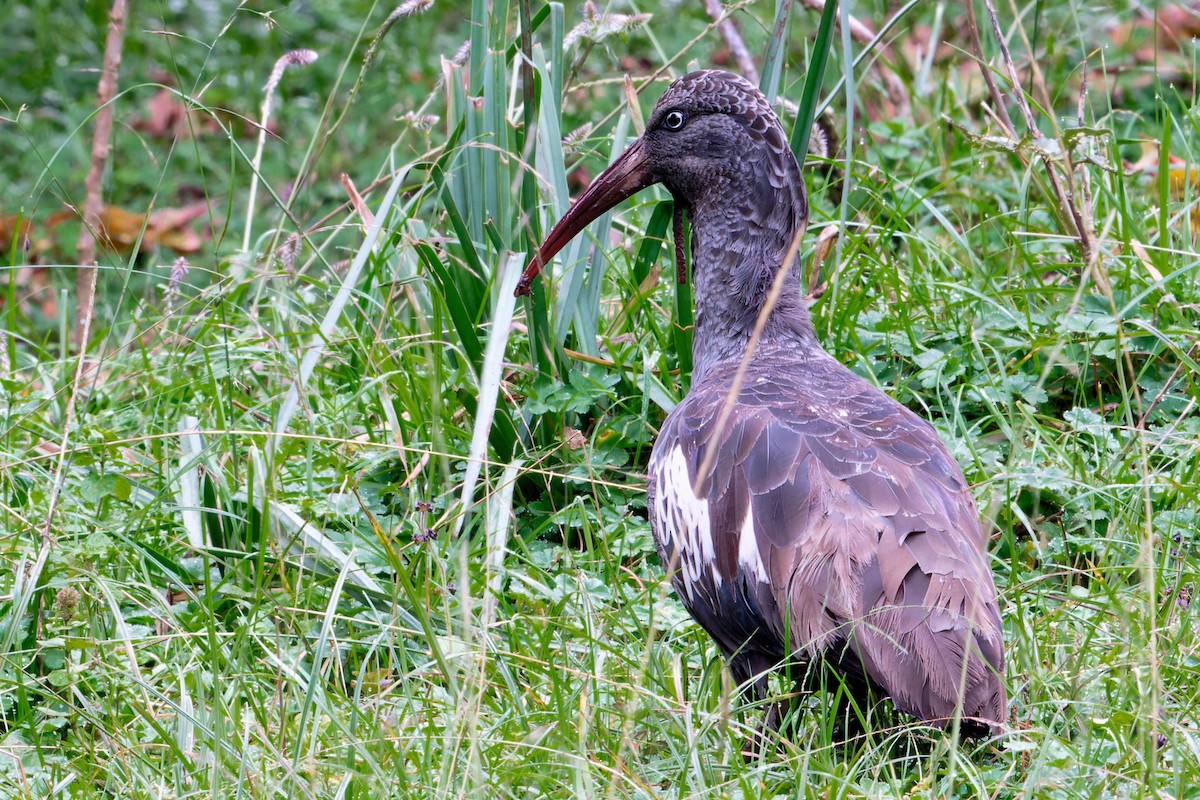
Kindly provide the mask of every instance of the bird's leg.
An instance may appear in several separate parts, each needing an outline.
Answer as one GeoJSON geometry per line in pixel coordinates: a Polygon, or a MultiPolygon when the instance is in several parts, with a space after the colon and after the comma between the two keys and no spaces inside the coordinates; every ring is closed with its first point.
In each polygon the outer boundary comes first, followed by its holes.
{"type": "MultiPolygon", "coordinates": [[[[790,726],[789,713],[795,706],[800,695],[798,690],[795,695],[771,702],[766,705],[763,714],[753,734],[745,741],[742,751],[744,758],[748,761],[753,761],[772,747],[771,740],[779,735],[786,723],[790,726]]],[[[743,683],[747,698],[754,704],[760,704],[769,696],[768,669],[753,673],[743,683]]],[[[802,685],[797,681],[797,690],[802,685]]]]}
{"type": "Polygon", "coordinates": [[[763,723],[778,733],[789,735],[796,729],[801,701],[807,692],[806,682],[809,666],[792,658],[784,667],[781,674],[785,681],[792,681],[792,693],[773,703],[768,709],[763,723]]]}
{"type": "Polygon", "coordinates": [[[764,715],[760,728],[764,732],[768,730],[778,733],[781,732],[784,724],[788,719],[788,715],[794,704],[792,699],[774,701],[768,706],[764,715]]]}
{"type": "MultiPolygon", "coordinates": [[[[780,703],[776,702],[769,705],[754,731],[744,742],[742,748],[742,754],[745,761],[749,763],[755,760],[768,751],[770,737],[777,733],[782,718],[779,708],[780,703]]],[[[767,695],[768,685],[767,675],[763,674],[755,680],[748,688],[750,699],[755,703],[762,701],[767,695]]]]}
{"type": "Polygon", "coordinates": [[[742,753],[746,761],[752,761],[767,752],[767,748],[772,747],[771,739],[778,737],[785,727],[790,731],[795,726],[796,716],[788,716],[796,706],[796,696],[773,702],[768,705],[755,731],[744,743],[742,753]]]}
{"type": "Polygon", "coordinates": [[[821,659],[816,666],[818,672],[814,675],[815,687],[821,694],[826,704],[826,723],[829,727],[833,740],[844,744],[865,736],[868,730],[863,710],[871,706],[872,691],[870,683],[856,659],[844,655],[833,660],[821,659]]]}

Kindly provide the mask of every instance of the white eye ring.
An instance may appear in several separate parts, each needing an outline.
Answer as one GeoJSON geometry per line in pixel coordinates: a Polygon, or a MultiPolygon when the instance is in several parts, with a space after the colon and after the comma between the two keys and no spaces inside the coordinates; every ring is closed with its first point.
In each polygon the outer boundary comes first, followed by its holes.
{"type": "Polygon", "coordinates": [[[663,127],[669,130],[675,131],[681,129],[684,124],[684,117],[683,113],[677,110],[672,110],[665,115],[663,119],[663,127]]]}

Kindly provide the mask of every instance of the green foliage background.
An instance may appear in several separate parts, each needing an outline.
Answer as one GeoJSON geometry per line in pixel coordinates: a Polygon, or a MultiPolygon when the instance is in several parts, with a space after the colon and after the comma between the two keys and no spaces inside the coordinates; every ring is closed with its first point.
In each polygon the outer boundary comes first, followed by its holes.
{"type": "MultiPolygon", "coordinates": [[[[871,52],[835,32],[821,96],[842,143],[829,161],[811,158],[812,231],[836,223],[842,232],[813,315],[831,353],[933,422],[964,468],[987,520],[1008,639],[1010,732],[998,741],[965,746],[878,707],[867,739],[838,745],[821,696],[774,753],[746,763],[739,746],[762,712],[740,710],[715,650],[665,586],[644,515],[644,467],[656,429],[688,384],[687,288],[674,286],[665,192],[648,191],[592,229],[505,330],[502,263],[529,248],[636,131],[622,77],[632,75],[642,113],[687,65],[729,65],[724,43],[699,3],[569,5],[473,0],[387,21],[393,9],[366,2],[132,4],[104,200],[140,212],[207,199],[202,248],[180,264],[169,250],[102,257],[96,323],[82,353],[69,345],[76,226],[49,227],[51,214],[81,205],[108,4],[13,3],[0,9],[7,55],[0,76],[0,213],[33,221],[32,241],[12,240],[0,265],[0,795],[102,797],[658,797],[1200,797],[1199,661],[1190,604],[1197,576],[1198,299],[1193,163],[1197,124],[1192,44],[1155,32],[1156,9],[1122,3],[1046,2],[1000,8],[1002,27],[1047,140],[1004,138],[974,59],[963,8],[934,2],[854,4],[852,13],[885,36],[871,52]],[[257,205],[247,208],[262,89],[277,58],[299,47],[320,57],[283,75],[264,151],[257,205]],[[1071,177],[1096,231],[1098,261],[1086,265],[1038,153],[1071,177]],[[136,126],[163,85],[194,110],[195,132],[157,139],[136,126]],[[470,507],[462,505],[473,437],[487,449],[470,507]],[[345,172],[379,221],[378,235],[346,205],[345,172]],[[476,428],[490,398],[498,402],[493,424],[476,428]],[[521,43],[523,9],[534,31],[521,43]]],[[[793,125],[819,14],[796,5],[784,36],[774,39],[776,3],[744,2],[731,14],[757,61],[778,52],[780,114],[793,125]]],[[[980,4],[984,51],[1003,90],[1010,89],[980,4]]]]}

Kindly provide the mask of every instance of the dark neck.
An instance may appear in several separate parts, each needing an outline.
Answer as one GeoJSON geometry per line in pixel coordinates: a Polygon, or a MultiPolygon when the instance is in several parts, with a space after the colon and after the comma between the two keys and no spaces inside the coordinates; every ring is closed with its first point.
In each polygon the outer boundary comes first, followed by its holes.
{"type": "MultiPolygon", "coordinates": [[[[742,359],[764,306],[797,234],[803,236],[806,213],[803,189],[790,193],[786,188],[774,197],[775,205],[763,204],[769,211],[740,208],[725,202],[697,202],[690,213],[693,234],[692,265],[696,311],[693,345],[693,384],[699,384],[712,369],[724,364],[737,364],[742,359]]],[[[797,360],[810,360],[822,354],[805,302],[799,256],[793,256],[781,290],[755,346],[755,354],[781,353],[797,360]]]]}

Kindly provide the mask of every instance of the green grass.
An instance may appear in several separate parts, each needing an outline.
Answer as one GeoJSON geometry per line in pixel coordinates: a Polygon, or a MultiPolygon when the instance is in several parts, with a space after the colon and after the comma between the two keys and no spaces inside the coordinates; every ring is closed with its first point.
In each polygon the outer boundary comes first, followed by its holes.
{"type": "MultiPolygon", "coordinates": [[[[656,255],[642,234],[667,230],[662,190],[645,192],[608,222],[622,244],[594,252],[585,236],[504,330],[500,264],[536,243],[579,189],[636,131],[623,102],[622,72],[641,81],[671,64],[639,97],[644,115],[671,75],[721,59],[722,41],[696,6],[602,5],[602,13],[654,12],[647,24],[561,47],[583,10],[532,4],[529,45],[518,35],[522,3],[476,0],[393,21],[364,62],[391,9],[364,3],[258,4],[218,17],[186,4],[133,4],[105,200],[138,212],[208,198],[201,250],[169,291],[176,254],[166,250],[101,260],[97,321],[83,355],[70,347],[74,232],[29,252],[14,243],[0,261],[0,797],[42,797],[58,787],[73,797],[1200,797],[1200,655],[1190,603],[1197,586],[1200,491],[1200,262],[1195,253],[1195,186],[1177,191],[1154,172],[1119,169],[1155,141],[1188,163],[1199,159],[1191,52],[1158,45],[1148,24],[1116,40],[1111,27],[1136,11],[1058,2],[999,9],[1019,69],[1032,47],[1047,91],[1025,82],[1045,135],[1063,140],[1087,186],[1099,257],[1089,270],[1035,149],[1000,137],[958,8],[947,7],[928,77],[905,53],[939,18],[936,4],[915,4],[845,82],[848,64],[864,52],[835,29],[823,93],[843,142],[832,179],[813,158],[811,242],[826,223],[845,226],[813,316],[830,352],[934,423],[967,473],[987,522],[1005,622],[1012,732],[1000,741],[965,745],[879,706],[866,739],[840,746],[818,697],[777,751],[747,764],[739,749],[762,712],[740,708],[715,648],[667,589],[644,516],[644,469],[657,426],[685,389],[689,367],[674,320],[689,296],[674,284],[671,239],[656,255]],[[219,125],[194,136],[158,140],[133,126],[163,82],[219,125]],[[247,206],[262,88],[277,57],[303,46],[321,57],[282,76],[255,206],[247,206]],[[372,247],[337,178],[352,177],[380,224],[372,247]],[[911,102],[889,100],[879,66],[891,71],[911,102]],[[1084,55],[1090,78],[1082,123],[1076,108],[1084,55]],[[845,135],[849,90],[855,131],[845,135]]],[[[0,75],[0,215],[22,214],[45,239],[49,215],[81,203],[107,3],[86,2],[81,13],[43,2],[1,10],[11,64],[0,75]]],[[[758,1],[733,15],[758,63],[778,45],[781,99],[799,101],[819,15],[795,7],[786,41],[773,42],[775,4],[758,1]]],[[[882,3],[857,3],[851,11],[880,31],[889,13],[882,3]]],[[[999,54],[979,6],[985,54],[999,54]]]]}

